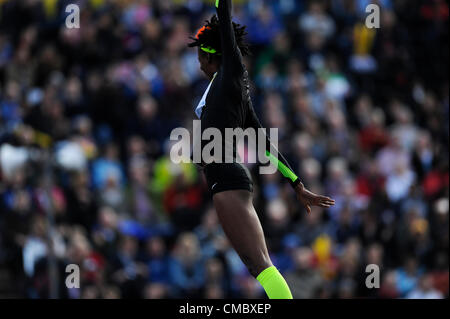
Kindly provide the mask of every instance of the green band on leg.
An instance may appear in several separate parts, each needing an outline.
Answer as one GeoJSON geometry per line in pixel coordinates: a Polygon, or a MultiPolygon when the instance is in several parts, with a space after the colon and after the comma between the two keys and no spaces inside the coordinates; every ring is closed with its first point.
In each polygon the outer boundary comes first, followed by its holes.
{"type": "Polygon", "coordinates": [[[269,298],[270,299],[293,299],[291,292],[285,280],[275,266],[271,266],[263,271],[258,275],[256,279],[260,282],[269,298]]]}

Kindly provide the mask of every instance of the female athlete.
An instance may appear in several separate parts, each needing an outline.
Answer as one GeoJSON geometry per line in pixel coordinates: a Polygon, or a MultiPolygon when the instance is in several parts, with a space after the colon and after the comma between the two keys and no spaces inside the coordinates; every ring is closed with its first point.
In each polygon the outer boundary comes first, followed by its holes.
{"type": "MultiPolygon", "coordinates": [[[[189,47],[198,47],[198,57],[201,68],[211,82],[195,112],[200,119],[202,132],[209,128],[218,128],[224,137],[225,128],[259,129],[261,125],[254,111],[250,97],[248,73],[243,63],[243,56],[249,55],[249,49],[244,39],[246,29],[231,20],[231,0],[216,0],[217,15],[213,16],[192,40],[189,47]]],[[[221,160],[203,166],[208,186],[213,195],[213,203],[224,231],[230,242],[251,274],[259,281],[270,299],[292,299],[292,294],[283,277],[273,265],[269,256],[262,227],[252,202],[253,184],[248,170],[241,164],[236,161],[229,162],[221,158],[221,160]]],[[[274,155],[268,138],[267,149],[265,154],[291,184],[299,200],[310,214],[312,205],[327,208],[335,204],[333,199],[315,194],[305,188],[282,155],[277,151],[274,155]]],[[[225,148],[231,144],[235,151],[234,141],[224,141],[225,148]]]]}

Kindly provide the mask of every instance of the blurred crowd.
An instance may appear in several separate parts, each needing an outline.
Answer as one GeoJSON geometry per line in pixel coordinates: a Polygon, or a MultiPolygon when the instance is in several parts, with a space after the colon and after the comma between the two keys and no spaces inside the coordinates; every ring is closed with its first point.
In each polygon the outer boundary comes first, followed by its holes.
{"type": "MultiPolygon", "coordinates": [[[[28,0],[16,1],[0,0],[0,296],[34,298],[265,298],[264,290],[249,274],[221,230],[201,171],[193,164],[174,165],[170,160],[170,131],[176,127],[192,127],[193,111],[209,82],[200,72],[196,50],[186,48],[190,37],[214,12],[214,0],[28,0]],[[80,266],[81,288],[67,289],[65,267],[71,263],[80,266]],[[80,28],[66,28],[66,6],[72,2],[80,6],[80,28]]],[[[308,215],[296,200],[293,191],[280,174],[258,175],[258,167],[249,165],[255,184],[254,203],[264,228],[271,257],[288,282],[295,298],[449,298],[449,162],[448,3],[443,0],[304,0],[243,0],[234,2],[234,20],[246,26],[253,54],[245,61],[253,82],[252,93],[254,106],[264,126],[279,128],[279,147],[308,189],[334,198],[337,205],[327,210],[316,208],[308,215]],[[380,29],[365,27],[366,7],[372,2],[380,7],[380,29]],[[379,266],[380,288],[368,289],[366,266],[372,264],[379,266]]]]}

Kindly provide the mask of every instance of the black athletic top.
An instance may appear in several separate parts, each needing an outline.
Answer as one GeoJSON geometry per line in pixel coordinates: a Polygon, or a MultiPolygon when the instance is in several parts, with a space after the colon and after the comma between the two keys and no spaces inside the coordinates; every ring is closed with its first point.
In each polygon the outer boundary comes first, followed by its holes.
{"type": "MultiPolygon", "coordinates": [[[[206,98],[206,104],[203,108],[201,116],[201,127],[202,132],[209,128],[216,128],[220,130],[224,139],[225,140],[225,128],[241,128],[244,130],[248,128],[262,128],[254,110],[250,96],[249,79],[248,73],[244,65],[241,53],[236,41],[231,16],[231,9],[232,5],[231,0],[216,0],[216,6],[220,25],[221,45],[221,66],[212,83],[208,94],[206,98]]],[[[271,152],[270,145],[270,141],[266,134],[266,155],[270,160],[288,180],[294,188],[300,182],[299,178],[296,176],[286,160],[272,145],[272,149],[275,149],[276,157],[271,152]]],[[[234,141],[223,141],[225,144],[229,143],[235,153],[236,147],[234,141]]],[[[208,143],[203,141],[201,147],[208,143]]],[[[222,160],[224,161],[225,154],[222,154],[222,160]]]]}

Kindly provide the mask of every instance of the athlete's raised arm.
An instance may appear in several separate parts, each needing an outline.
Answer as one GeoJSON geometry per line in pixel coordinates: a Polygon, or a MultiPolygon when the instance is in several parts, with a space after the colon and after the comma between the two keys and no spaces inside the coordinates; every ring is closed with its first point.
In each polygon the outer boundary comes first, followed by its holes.
{"type": "Polygon", "coordinates": [[[222,53],[222,67],[225,72],[232,72],[241,74],[244,70],[242,62],[242,56],[238,45],[236,39],[231,15],[232,7],[232,0],[216,0],[216,6],[217,14],[219,21],[220,30],[222,53]]]}

